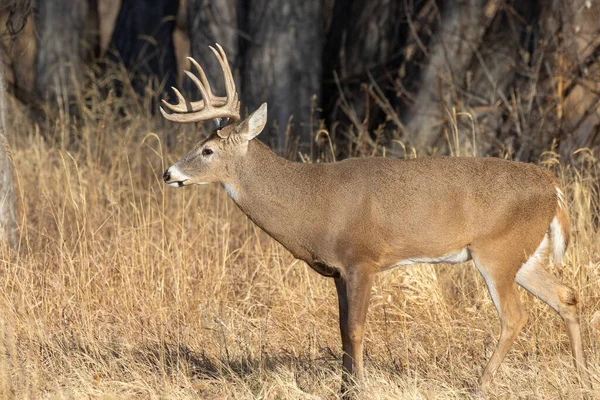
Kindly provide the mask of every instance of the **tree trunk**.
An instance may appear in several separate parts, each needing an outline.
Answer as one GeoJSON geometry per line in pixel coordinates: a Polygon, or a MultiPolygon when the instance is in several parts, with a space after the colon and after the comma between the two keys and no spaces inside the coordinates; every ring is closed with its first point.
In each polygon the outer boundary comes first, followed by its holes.
{"type": "Polygon", "coordinates": [[[244,65],[242,73],[243,83],[242,94],[244,106],[251,112],[258,108],[262,102],[269,102],[269,126],[272,127],[272,121],[276,122],[275,140],[270,140],[281,153],[292,146],[286,131],[289,120],[293,115],[293,121],[290,132],[292,137],[297,137],[304,148],[310,143],[311,121],[311,104],[313,95],[320,93],[321,66],[322,60],[321,55],[323,40],[323,21],[322,0],[283,0],[279,1],[258,0],[247,3],[247,28],[250,38],[242,47],[246,46],[244,65]]]}
{"type": "MultiPolygon", "coordinates": [[[[403,1],[375,0],[367,2],[348,0],[336,0],[333,9],[333,16],[329,25],[323,58],[323,100],[324,114],[329,126],[336,126],[336,141],[340,144],[347,140],[349,147],[357,137],[368,136],[369,129],[374,129],[386,119],[381,109],[372,99],[367,88],[375,83],[389,99],[397,96],[393,86],[393,79],[402,59],[401,50],[407,39],[406,9],[403,1]]],[[[353,150],[339,149],[341,154],[348,155],[353,150]]]]}
{"type": "Polygon", "coordinates": [[[121,0],[100,0],[98,4],[99,25],[99,30],[100,56],[104,56],[109,48],[119,12],[121,7],[121,0]]]}
{"type": "Polygon", "coordinates": [[[464,80],[466,68],[471,61],[474,51],[478,48],[486,28],[491,18],[485,14],[487,2],[496,2],[496,0],[451,0],[446,3],[439,16],[441,20],[440,29],[435,36],[428,51],[428,63],[422,72],[419,90],[413,105],[405,115],[405,123],[412,141],[418,149],[427,148],[436,145],[440,137],[447,110],[443,105],[457,99],[456,92],[464,80]]]}
{"type": "MultiPolygon", "coordinates": [[[[562,31],[560,48],[563,52],[558,52],[554,56],[556,80],[562,84],[557,85],[559,101],[559,114],[563,124],[566,137],[563,144],[562,155],[570,158],[574,151],[584,148],[592,148],[600,146],[600,28],[598,22],[600,18],[600,3],[581,0],[564,1],[558,1],[554,11],[554,20],[561,25],[562,31]]],[[[549,34],[555,30],[550,28],[549,34]]]]}
{"type": "MultiPolygon", "coordinates": [[[[218,62],[209,47],[219,43],[226,52],[234,77],[239,86],[239,70],[240,64],[238,40],[237,0],[215,0],[211,1],[201,0],[187,0],[187,9],[188,29],[190,41],[190,55],[201,64],[215,93],[224,95],[225,89],[222,72],[218,62]]],[[[200,94],[189,80],[185,80],[185,89],[194,98],[200,94]]]]}
{"type": "Polygon", "coordinates": [[[66,102],[75,93],[82,76],[82,38],[85,38],[86,30],[85,24],[88,11],[88,2],[84,0],[38,0],[37,4],[38,8],[35,21],[39,39],[37,46],[35,69],[36,76],[35,87],[36,92],[39,97],[46,100],[52,100],[61,99],[66,102]]]}
{"type": "MultiPolygon", "coordinates": [[[[131,74],[131,82],[134,90],[141,96],[145,95],[145,88],[151,78],[158,78],[156,90],[160,96],[166,94],[172,99],[176,98],[170,92],[170,87],[176,86],[176,76],[177,66],[173,41],[173,35],[179,3],[173,0],[123,0],[121,6],[114,29],[108,54],[110,59],[116,62],[122,62],[131,74]]],[[[121,91],[121,88],[117,87],[117,92],[121,91]]]]}
{"type": "Polygon", "coordinates": [[[17,248],[17,228],[15,206],[15,198],[13,182],[13,168],[12,161],[9,155],[9,147],[8,142],[9,130],[7,114],[6,87],[4,77],[4,53],[0,47],[0,241],[4,241],[12,248],[17,248]]]}

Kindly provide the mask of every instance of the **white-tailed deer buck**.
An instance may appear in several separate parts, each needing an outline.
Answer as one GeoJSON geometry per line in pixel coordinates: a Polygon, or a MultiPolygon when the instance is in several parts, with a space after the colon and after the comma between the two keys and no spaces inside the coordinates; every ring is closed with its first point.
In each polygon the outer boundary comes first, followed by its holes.
{"type": "Polygon", "coordinates": [[[166,119],[179,123],[190,123],[215,118],[229,118],[230,124],[214,132],[163,174],[165,182],[175,187],[218,182],[244,213],[257,225],[321,275],[334,278],[339,301],[339,319],[343,348],[343,388],[363,379],[363,336],[372,283],[376,273],[393,267],[418,263],[462,263],[472,259],[485,281],[501,321],[501,332],[497,346],[480,379],[480,390],[485,390],[528,317],[519,299],[517,283],[552,307],[565,321],[576,366],[589,386],[580,331],[577,293],[554,277],[544,267],[551,252],[555,263],[560,263],[568,243],[570,228],[565,197],[556,178],[546,170],[535,165],[492,158],[459,158],[445,157],[398,160],[383,158],[355,158],[333,163],[310,164],[291,162],[278,156],[255,138],[263,129],[267,121],[266,103],[240,123],[240,105],[226,55],[219,45],[217,50],[211,47],[222,68],[226,85],[226,97],[214,96],[201,66],[190,58],[198,73],[198,77],[186,71],[202,95],[202,100],[189,102],[176,90],[178,105],[162,102],[171,113],[160,110],[166,119]]]}

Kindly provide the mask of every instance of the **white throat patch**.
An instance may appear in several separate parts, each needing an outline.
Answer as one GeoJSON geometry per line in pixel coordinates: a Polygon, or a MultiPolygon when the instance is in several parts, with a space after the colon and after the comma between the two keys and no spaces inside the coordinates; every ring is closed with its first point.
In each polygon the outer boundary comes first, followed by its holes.
{"type": "Polygon", "coordinates": [[[227,194],[232,200],[237,202],[238,198],[238,194],[236,190],[233,186],[234,185],[227,184],[223,184],[222,186],[227,194]]]}

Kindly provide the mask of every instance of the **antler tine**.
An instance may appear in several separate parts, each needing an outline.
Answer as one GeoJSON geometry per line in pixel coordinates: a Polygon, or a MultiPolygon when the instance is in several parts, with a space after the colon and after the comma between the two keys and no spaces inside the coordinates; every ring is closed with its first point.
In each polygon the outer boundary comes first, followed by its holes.
{"type": "MultiPolygon", "coordinates": [[[[183,113],[188,112],[193,112],[200,111],[204,106],[204,100],[192,102],[187,101],[180,91],[174,87],[171,88],[177,97],[179,103],[175,104],[171,104],[164,99],[161,100],[162,104],[171,111],[183,113]]],[[[212,104],[216,106],[224,106],[227,102],[227,97],[219,97],[217,96],[213,98],[212,104]]]]}
{"type": "MultiPolygon", "coordinates": [[[[170,110],[177,113],[195,112],[201,110],[204,106],[204,100],[200,100],[195,102],[191,102],[185,99],[185,97],[181,94],[179,90],[174,87],[171,87],[176,96],[178,101],[177,104],[172,104],[163,99],[161,101],[164,106],[170,110]]],[[[223,105],[225,102],[223,100],[223,105]]]]}
{"type": "Polygon", "coordinates": [[[216,44],[224,60],[224,64],[227,68],[227,75],[228,73],[227,81],[229,85],[229,91],[227,97],[230,98],[229,93],[231,93],[232,105],[237,109],[239,114],[240,102],[238,98],[238,94],[236,90],[236,86],[235,81],[233,77],[226,54],[223,48],[217,43],[216,44]]]}
{"type": "Polygon", "coordinates": [[[185,98],[179,91],[179,90],[174,87],[171,87],[171,88],[175,94],[178,100],[178,104],[172,104],[163,99],[161,101],[163,105],[167,108],[172,111],[179,112],[183,112],[188,111],[187,108],[187,102],[185,98]]]}
{"type": "Polygon", "coordinates": [[[168,120],[180,123],[188,123],[215,118],[229,118],[238,122],[240,118],[239,111],[240,106],[235,88],[235,83],[223,48],[218,44],[216,44],[219,50],[209,46],[217,58],[223,73],[226,90],[226,97],[222,97],[214,96],[204,70],[193,58],[187,57],[197,70],[199,77],[188,71],[184,71],[187,76],[192,80],[200,92],[203,99],[195,102],[188,102],[185,98],[177,89],[173,88],[175,94],[178,100],[178,104],[171,104],[163,100],[163,105],[173,113],[169,114],[161,106],[160,110],[162,115],[168,120]]]}
{"type": "Polygon", "coordinates": [[[212,107],[211,101],[211,97],[209,93],[202,83],[192,72],[185,70],[184,71],[184,72],[194,83],[200,92],[201,95],[204,100],[204,106],[202,110],[209,109],[212,107]]]}
{"type": "Polygon", "coordinates": [[[220,64],[222,70],[226,88],[226,96],[230,105],[238,109],[239,111],[239,105],[237,101],[237,93],[235,89],[235,82],[232,75],[231,69],[230,69],[227,57],[222,47],[217,42],[216,44],[218,51],[213,47],[211,46],[208,47],[212,50],[220,64]]]}
{"type": "Polygon", "coordinates": [[[199,77],[208,94],[209,97],[212,98],[213,94],[208,80],[204,71],[200,64],[194,59],[191,57],[187,57],[187,58],[196,69],[198,71],[199,77]]]}

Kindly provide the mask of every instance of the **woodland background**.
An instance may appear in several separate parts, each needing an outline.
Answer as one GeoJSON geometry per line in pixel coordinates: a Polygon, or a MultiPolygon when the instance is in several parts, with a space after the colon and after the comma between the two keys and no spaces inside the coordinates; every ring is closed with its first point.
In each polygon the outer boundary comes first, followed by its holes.
{"type": "Polygon", "coordinates": [[[60,104],[76,115],[71,99],[92,83],[107,91],[112,83],[120,94],[129,84],[140,99],[155,108],[157,98],[168,96],[171,85],[193,92],[188,81],[183,82],[183,69],[189,67],[188,54],[207,66],[209,78],[218,89],[222,89],[222,79],[208,46],[218,42],[224,47],[233,66],[244,108],[251,111],[266,100],[269,104],[271,128],[263,138],[282,150],[297,142],[305,146],[312,141],[311,132],[320,126],[330,131],[338,155],[347,156],[366,141],[376,141],[394,149],[394,140],[427,152],[447,153],[453,124],[461,130],[473,131],[478,143],[471,143],[481,155],[509,154],[522,161],[536,160],[543,151],[554,147],[567,161],[578,148],[597,148],[600,144],[599,124],[600,68],[600,6],[597,1],[421,0],[281,0],[273,1],[261,0],[101,0],[11,0],[3,9],[5,25],[4,60],[9,89],[26,107],[36,108],[42,101],[62,99],[60,104]],[[123,66],[129,83],[106,81],[108,64],[123,66]],[[147,102],[149,81],[156,98],[147,102]]]}
{"type": "MultiPolygon", "coordinates": [[[[195,99],[198,95],[183,77],[188,53],[206,67],[213,88],[224,88],[209,46],[217,42],[225,48],[236,78],[245,114],[266,100],[269,104],[269,125],[260,138],[288,158],[305,162],[326,162],[351,156],[413,157],[431,154],[494,156],[540,164],[558,175],[568,199],[573,237],[563,265],[547,267],[580,294],[584,346],[596,391],[600,386],[600,2],[596,0],[69,0],[0,0],[0,325],[0,399],[167,399],[309,399],[336,398],[339,389],[341,348],[337,323],[337,302],[333,282],[317,275],[250,223],[218,186],[174,190],[164,184],[161,173],[190,149],[212,126],[176,125],[163,120],[157,110],[160,98],[171,98],[171,85],[195,99]]],[[[366,335],[366,399],[423,399],[476,398],[476,381],[494,348],[499,328],[497,315],[482,278],[469,262],[463,265],[415,265],[378,274],[372,292],[366,335]]],[[[522,291],[522,298],[531,318],[498,372],[488,398],[582,398],[587,394],[577,380],[563,323],[553,311],[522,291]]]]}

